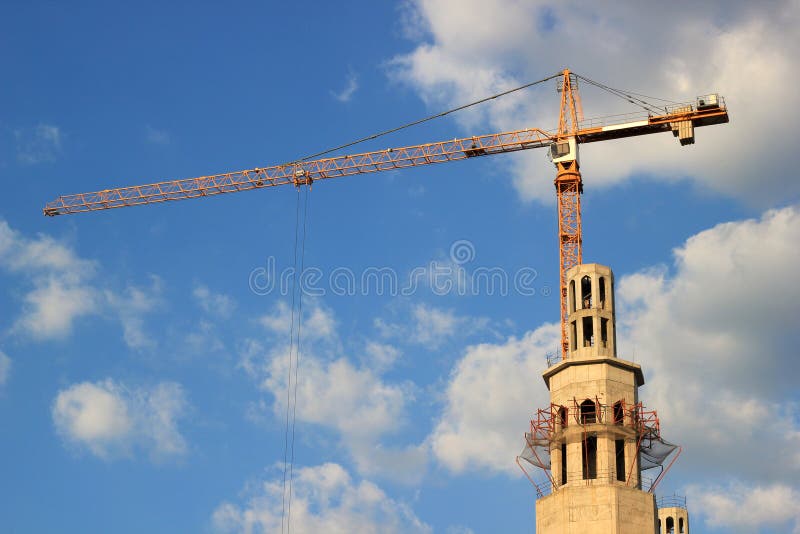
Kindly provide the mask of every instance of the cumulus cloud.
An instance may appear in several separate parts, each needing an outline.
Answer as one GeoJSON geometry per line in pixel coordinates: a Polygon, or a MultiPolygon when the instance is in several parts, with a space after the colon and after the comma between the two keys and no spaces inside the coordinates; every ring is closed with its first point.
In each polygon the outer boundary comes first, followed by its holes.
{"type": "Polygon", "coordinates": [[[94,261],[81,258],[68,244],[42,233],[30,238],[13,229],[4,221],[0,219],[0,268],[11,274],[25,278],[30,286],[22,297],[22,310],[12,326],[12,331],[37,340],[62,339],[68,337],[79,320],[91,316],[105,314],[118,318],[123,328],[123,338],[128,346],[135,349],[151,347],[155,344],[144,330],[144,318],[161,304],[162,282],[157,276],[151,276],[150,286],[141,287],[131,284],[120,290],[98,281],[99,265],[94,261]]]}
{"type": "Polygon", "coordinates": [[[77,319],[96,312],[100,306],[100,295],[89,282],[96,272],[96,263],[78,257],[72,249],[49,236],[39,235],[32,239],[27,238],[11,228],[5,221],[0,221],[0,266],[12,273],[22,275],[31,279],[33,287],[23,298],[24,303],[22,315],[16,321],[14,329],[37,339],[62,338],[68,335],[77,319]]]}
{"type": "Polygon", "coordinates": [[[429,438],[433,454],[440,463],[453,472],[458,473],[474,470],[484,470],[515,473],[518,469],[513,460],[524,445],[523,436],[531,416],[532,408],[549,405],[548,392],[543,382],[538,378],[546,366],[545,354],[559,344],[560,328],[557,324],[546,324],[520,338],[510,338],[501,344],[481,344],[468,347],[463,357],[454,367],[445,390],[445,404],[441,417],[429,438]]]}
{"type": "Polygon", "coordinates": [[[361,360],[364,365],[379,372],[391,368],[398,360],[402,355],[401,351],[392,345],[372,341],[368,341],[364,348],[364,356],[361,360]]]}
{"type": "MultiPolygon", "coordinates": [[[[406,504],[391,498],[378,486],[367,480],[356,481],[341,465],[331,463],[296,469],[291,508],[291,529],[299,533],[329,532],[334,533],[425,533],[433,530],[420,520],[406,504]]],[[[212,515],[212,524],[215,531],[229,533],[265,533],[278,532],[281,527],[282,498],[284,494],[281,479],[276,477],[247,490],[246,502],[239,504],[225,502],[219,505],[212,515]]]]}
{"type": "MultiPolygon", "coordinates": [[[[494,0],[487,2],[472,0],[417,0],[410,3],[412,15],[405,18],[422,31],[413,32],[414,50],[392,59],[389,76],[412,87],[432,108],[462,104],[558,71],[566,65],[577,72],[619,88],[685,101],[705,92],[718,91],[727,97],[733,123],[697,130],[698,145],[681,148],[672,136],[662,135],[585,146],[581,157],[587,187],[601,187],[629,179],[640,172],[665,180],[689,179],[698,185],[762,205],[800,193],[800,186],[791,173],[765,171],[763,164],[765,154],[781,154],[782,162],[789,169],[798,163],[793,146],[797,144],[798,95],[790,81],[800,61],[793,51],[800,38],[800,6],[791,0],[778,1],[763,10],[748,2],[707,3],[700,6],[687,0],[640,9],[636,2],[588,5],[578,2],[494,0]],[[661,21],[654,31],[651,20],[661,21]],[[747,132],[763,132],[754,137],[747,132]]],[[[459,117],[466,134],[531,127],[554,128],[557,124],[557,99],[552,82],[546,88],[504,98],[459,117]]],[[[507,157],[520,197],[552,202],[552,166],[539,150],[507,157]]],[[[628,104],[581,83],[586,117],[637,111],[628,104]]]]}
{"type": "Polygon", "coordinates": [[[103,459],[110,459],[132,455],[140,450],[146,451],[154,461],[184,455],[187,449],[186,441],[178,429],[178,420],[185,414],[187,403],[183,389],[178,383],[163,382],[151,387],[128,387],[111,379],[106,379],[95,383],[88,382],[76,383],[60,391],[53,402],[52,415],[55,428],[68,444],[86,450],[103,459]]]}
{"type": "Polygon", "coordinates": [[[458,336],[466,337],[476,332],[485,331],[489,324],[488,319],[457,315],[454,310],[439,308],[423,304],[417,304],[411,308],[409,322],[389,322],[381,318],[376,318],[373,323],[380,335],[386,338],[401,338],[409,342],[420,345],[430,350],[437,349],[443,344],[458,336]]]}
{"type": "MultiPolygon", "coordinates": [[[[416,481],[422,476],[427,462],[427,451],[424,444],[412,444],[404,446],[386,446],[381,442],[385,436],[398,433],[407,422],[407,407],[415,399],[416,388],[409,382],[391,383],[383,379],[382,374],[400,354],[393,347],[368,341],[360,357],[347,357],[335,329],[336,322],[330,310],[314,305],[304,312],[303,332],[308,332],[308,337],[304,334],[299,358],[302,371],[298,374],[296,410],[297,421],[333,430],[352,457],[360,474],[383,476],[406,482],[416,481]],[[376,361],[370,355],[379,355],[376,361]]],[[[289,329],[288,307],[280,304],[273,313],[260,318],[261,324],[278,337],[273,345],[266,347],[252,339],[244,345],[240,364],[272,398],[271,409],[276,419],[282,419],[286,411],[287,390],[290,374],[289,348],[283,336],[289,329]]],[[[263,404],[257,411],[250,410],[249,418],[262,418],[263,404]]]]}
{"type": "Polygon", "coordinates": [[[0,351],[0,387],[2,387],[7,381],[10,375],[12,362],[11,360],[4,352],[0,351]]]}
{"type": "Polygon", "coordinates": [[[54,125],[41,123],[34,127],[14,130],[14,135],[16,143],[17,158],[20,163],[31,165],[44,162],[53,162],[62,150],[62,142],[63,136],[59,127],[54,125]]]}
{"type": "Polygon", "coordinates": [[[754,486],[736,482],[730,482],[724,485],[692,485],[687,488],[687,496],[691,500],[693,507],[709,526],[722,529],[726,532],[734,532],[747,533],[774,529],[786,532],[788,528],[792,528],[792,532],[796,533],[800,532],[800,492],[796,489],[780,483],[754,486]]]}
{"type": "Polygon", "coordinates": [[[796,284],[795,266],[800,265],[800,212],[794,207],[766,212],[761,218],[717,225],[688,239],[675,253],[675,269],[660,268],[623,277],[618,284],[621,357],[634,358],[643,365],[648,383],[642,392],[644,400],[658,410],[666,437],[686,447],[680,464],[702,470],[706,475],[734,473],[747,479],[765,482],[795,481],[800,473],[800,458],[795,447],[800,432],[796,377],[800,369],[795,353],[800,339],[795,320],[800,314],[800,285],[796,284]]]}
{"type": "MultiPolygon", "coordinates": [[[[332,340],[335,336],[335,321],[332,311],[317,301],[306,298],[304,307],[306,311],[302,319],[302,327],[303,339],[312,342],[322,340],[332,340]]],[[[265,314],[258,318],[258,322],[269,332],[273,334],[283,334],[288,335],[293,326],[296,335],[298,324],[298,316],[293,317],[291,309],[285,301],[278,301],[270,313],[265,314]]]]}

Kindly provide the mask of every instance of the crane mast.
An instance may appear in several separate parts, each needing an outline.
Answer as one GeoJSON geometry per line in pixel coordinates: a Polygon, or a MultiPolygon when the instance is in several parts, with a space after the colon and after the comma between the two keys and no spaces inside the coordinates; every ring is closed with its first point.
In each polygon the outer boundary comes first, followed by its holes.
{"type": "Polygon", "coordinates": [[[582,261],[581,195],[583,191],[582,178],[579,168],[576,135],[578,129],[579,119],[582,115],[576,77],[565,68],[560,79],[559,90],[561,97],[558,138],[551,150],[551,155],[557,171],[555,182],[557,197],[560,266],[559,275],[560,314],[561,332],[561,357],[565,360],[568,350],[567,314],[567,271],[582,261]]]}
{"type": "Polygon", "coordinates": [[[557,131],[532,128],[326,158],[300,161],[241,171],[61,196],[45,205],[43,212],[46,217],[205,197],[282,185],[307,186],[319,180],[429,165],[549,146],[551,158],[556,168],[555,186],[557,198],[560,263],[559,285],[561,326],[561,357],[565,360],[568,350],[566,272],[582,262],[581,196],[583,187],[577,147],[581,144],[671,131],[682,145],[693,144],[694,128],[729,122],[725,99],[715,94],[700,97],[694,102],[666,106],[663,110],[650,108],[646,115],[609,117],[584,121],[577,83],[578,75],[566,69],[547,79],[557,78],[560,101],[559,123],[557,131]]]}

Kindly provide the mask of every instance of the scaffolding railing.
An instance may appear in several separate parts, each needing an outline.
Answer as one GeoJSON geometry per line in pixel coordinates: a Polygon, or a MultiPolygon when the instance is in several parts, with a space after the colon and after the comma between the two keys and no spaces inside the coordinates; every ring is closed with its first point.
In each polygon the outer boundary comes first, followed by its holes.
{"type": "MultiPolygon", "coordinates": [[[[655,479],[650,477],[642,476],[638,484],[630,481],[618,479],[616,471],[612,470],[602,470],[598,472],[591,478],[583,478],[583,471],[572,471],[568,472],[568,476],[575,477],[570,482],[563,484],[554,483],[550,478],[543,480],[537,477],[532,477],[523,467],[523,471],[536,490],[538,498],[544,497],[565,486],[585,485],[589,486],[596,485],[615,485],[639,488],[644,491],[649,492],[655,479]]],[[[685,509],[685,497],[683,503],[685,509]]]]}
{"type": "MultiPolygon", "coordinates": [[[[646,121],[653,116],[653,112],[641,111],[626,113],[616,114],[598,117],[589,118],[579,121],[579,129],[584,129],[599,128],[624,124],[633,122],[646,121]]],[[[693,112],[699,108],[706,109],[699,106],[698,101],[702,98],[708,98],[704,95],[693,102],[688,102],[669,104],[658,110],[663,109],[665,114],[671,114],[685,112],[693,112]]],[[[714,106],[722,109],[726,109],[725,99],[720,95],[713,95],[716,99],[714,106]]]]}
{"type": "Polygon", "coordinates": [[[656,502],[658,509],[675,507],[676,508],[687,509],[687,500],[685,496],[676,494],[672,494],[674,495],[669,495],[657,497],[656,502]]]}
{"type": "MultiPolygon", "coordinates": [[[[667,442],[661,437],[659,421],[656,410],[647,410],[641,402],[629,407],[621,400],[611,405],[603,404],[597,397],[593,400],[589,399],[579,402],[573,397],[571,408],[553,403],[547,408],[537,410],[530,422],[530,432],[525,433],[525,447],[516,462],[537,490],[537,494],[543,494],[544,490],[533,479],[519,460],[524,459],[527,463],[540,468],[544,471],[552,487],[559,487],[551,473],[551,451],[563,435],[563,431],[574,425],[581,429],[585,440],[598,429],[598,425],[626,427],[634,432],[636,446],[635,459],[628,464],[623,483],[627,485],[643,486],[644,490],[652,493],[680,454],[682,448],[667,442]],[[660,471],[654,480],[644,483],[641,471],[659,467],[660,471]],[[664,463],[669,456],[673,457],[665,467],[664,463]]],[[[619,472],[615,469],[603,475],[603,481],[620,478],[619,472]]],[[[567,480],[595,479],[582,474],[567,480]]]]}

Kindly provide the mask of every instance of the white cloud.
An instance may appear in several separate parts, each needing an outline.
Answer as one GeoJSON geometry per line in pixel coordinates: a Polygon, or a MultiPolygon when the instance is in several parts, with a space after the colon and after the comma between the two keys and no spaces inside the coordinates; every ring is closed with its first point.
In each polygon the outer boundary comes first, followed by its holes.
{"type": "Polygon", "coordinates": [[[380,335],[386,338],[399,338],[405,341],[420,345],[430,350],[435,350],[445,343],[457,337],[466,337],[477,332],[486,331],[489,325],[488,319],[457,315],[453,310],[439,308],[423,304],[417,304],[411,308],[409,323],[390,323],[381,318],[377,318],[372,322],[380,335]]]}
{"type": "Polygon", "coordinates": [[[86,449],[96,456],[107,459],[131,455],[139,449],[146,450],[154,460],[183,455],[187,449],[186,441],[177,428],[178,421],[185,413],[187,405],[183,388],[178,383],[164,382],[148,388],[131,388],[109,379],[94,383],[86,382],[74,384],[58,392],[52,407],[52,417],[56,430],[69,444],[86,449]]]}
{"type": "Polygon", "coordinates": [[[379,372],[386,370],[392,367],[402,355],[401,351],[392,345],[385,344],[372,341],[368,341],[365,346],[364,351],[364,356],[362,359],[362,364],[379,372]]]}
{"type": "Polygon", "coordinates": [[[17,159],[22,163],[31,165],[44,162],[50,162],[54,161],[62,149],[62,140],[63,136],[58,126],[43,123],[34,127],[15,130],[14,135],[16,143],[17,159]]]}
{"type": "MultiPolygon", "coordinates": [[[[412,37],[417,48],[391,62],[390,75],[414,88],[425,102],[436,108],[460,104],[557,72],[565,66],[612,86],[685,101],[705,92],[718,91],[726,97],[731,110],[732,124],[698,129],[696,146],[683,148],[671,136],[663,135],[585,146],[581,157],[587,187],[600,187],[626,180],[639,171],[667,180],[690,178],[700,185],[752,202],[767,203],[800,194],[800,186],[791,173],[766,171],[763,164],[766,154],[778,154],[787,169],[799,163],[795,147],[799,97],[792,84],[800,59],[791,45],[800,41],[800,5],[791,0],[778,1],[763,10],[748,2],[697,5],[686,0],[642,9],[635,1],[590,5],[578,2],[495,0],[415,0],[409,20],[423,30],[412,37]],[[652,30],[651,20],[661,20],[657,31],[652,30]],[[764,132],[754,136],[747,132],[764,132]]],[[[468,134],[529,127],[554,128],[557,123],[557,98],[552,81],[545,88],[505,97],[458,117],[468,134]]],[[[552,166],[539,150],[506,158],[514,174],[515,185],[522,198],[552,202],[552,166]]],[[[637,110],[622,101],[584,84],[580,85],[587,117],[637,110]]]]}
{"type": "Polygon", "coordinates": [[[22,315],[16,321],[14,329],[25,333],[37,339],[62,338],[71,333],[73,323],[78,319],[96,312],[101,307],[98,292],[88,283],[97,270],[94,262],[79,258],[72,249],[46,235],[39,235],[33,239],[26,238],[14,230],[4,221],[0,221],[0,266],[13,273],[23,275],[31,279],[33,287],[23,298],[24,303],[22,315]]]}
{"type": "Polygon", "coordinates": [[[800,264],[800,212],[794,207],[766,212],[760,219],[721,224],[694,236],[675,252],[676,262],[671,276],[664,268],[623,277],[618,284],[621,356],[641,362],[648,382],[642,392],[645,403],[658,410],[666,439],[686,446],[680,464],[709,475],[731,475],[762,482],[795,481],[800,475],[800,460],[795,443],[800,433],[796,377],[800,371],[800,363],[795,356],[800,337],[795,320],[800,314],[800,284],[796,283],[795,267],[800,264]]]}
{"type": "Polygon", "coordinates": [[[2,387],[7,381],[10,375],[11,369],[12,361],[4,352],[0,351],[0,387],[2,387]]]}
{"type": "MultiPolygon", "coordinates": [[[[291,530],[299,534],[325,532],[340,534],[351,533],[423,533],[433,531],[430,527],[421,521],[407,505],[391,498],[378,486],[366,480],[355,481],[339,464],[327,463],[321,465],[296,469],[291,507],[291,530]]],[[[262,482],[257,488],[250,490],[246,502],[239,505],[224,501],[213,513],[212,522],[214,529],[219,532],[264,533],[278,532],[281,527],[282,496],[284,495],[281,477],[262,482]]]]}
{"type": "Polygon", "coordinates": [[[150,287],[140,287],[130,284],[123,290],[116,290],[97,281],[99,268],[96,262],[79,257],[70,246],[48,235],[40,234],[31,239],[11,228],[5,221],[0,220],[0,268],[12,274],[26,278],[31,286],[22,297],[22,310],[11,330],[37,340],[63,339],[70,335],[76,322],[86,317],[104,314],[118,317],[122,325],[124,340],[129,347],[136,349],[154,347],[154,340],[144,332],[144,316],[158,307],[161,302],[161,280],[156,276],[151,276],[150,287]]]}
{"type": "MultiPolygon", "coordinates": [[[[303,313],[307,315],[304,321],[297,388],[296,415],[298,423],[310,424],[335,431],[355,462],[360,473],[388,477],[405,482],[418,481],[427,466],[427,447],[423,444],[386,447],[382,442],[385,436],[398,433],[406,423],[408,404],[414,401],[416,390],[411,382],[389,383],[382,378],[382,373],[389,368],[399,355],[399,351],[391,346],[367,341],[361,355],[351,360],[344,351],[336,331],[336,321],[331,311],[315,303],[303,313]]],[[[240,365],[272,396],[271,409],[275,418],[282,421],[285,416],[289,367],[289,350],[284,337],[290,326],[290,309],[282,303],[277,305],[273,313],[263,316],[258,321],[279,339],[268,349],[252,339],[244,344],[240,365]]],[[[263,404],[247,412],[250,419],[263,419],[263,404]]]]}
{"type": "Polygon", "coordinates": [[[747,485],[740,482],[732,482],[725,485],[692,485],[687,488],[687,495],[698,515],[702,517],[708,526],[724,529],[725,532],[751,533],[765,529],[779,529],[784,532],[786,528],[793,528],[792,532],[800,533],[800,492],[796,489],[780,483],[765,485],[747,485]]]}
{"type": "Polygon", "coordinates": [[[526,334],[522,339],[511,338],[501,344],[481,344],[468,347],[463,358],[455,365],[445,391],[445,404],[441,417],[429,439],[434,455],[439,462],[453,472],[459,473],[470,470],[488,470],[515,473],[518,469],[514,460],[524,444],[523,434],[527,429],[533,408],[549,406],[548,391],[539,377],[546,366],[545,354],[557,347],[560,331],[557,324],[548,324],[526,334]]]}
{"type": "Polygon", "coordinates": [[[346,78],[346,86],[340,91],[331,93],[334,98],[340,102],[349,102],[359,87],[358,77],[356,73],[352,71],[349,71],[346,78]]]}
{"type": "Polygon", "coordinates": [[[193,290],[193,296],[204,311],[210,314],[218,316],[222,318],[229,318],[235,309],[236,305],[235,301],[228,295],[212,292],[206,285],[197,285],[193,290]]]}
{"type": "MultiPolygon", "coordinates": [[[[407,482],[417,481],[423,473],[428,460],[425,446],[385,447],[380,442],[385,435],[399,432],[406,422],[407,404],[414,400],[414,388],[410,383],[392,384],[383,381],[377,371],[367,366],[356,367],[347,357],[335,352],[333,360],[315,355],[310,349],[300,353],[302,371],[298,376],[296,414],[297,422],[316,425],[334,430],[353,458],[359,471],[364,474],[384,476],[407,482]]],[[[242,359],[242,367],[261,382],[261,387],[273,397],[272,410],[277,421],[285,417],[289,368],[288,348],[280,345],[267,352],[256,342],[250,342],[242,359]]]]}
{"type": "MultiPolygon", "coordinates": [[[[335,336],[335,321],[332,311],[324,306],[317,300],[305,298],[303,320],[300,326],[302,336],[304,341],[313,342],[322,340],[332,341],[335,336]]],[[[298,316],[293,314],[288,304],[284,301],[278,301],[270,313],[261,316],[256,320],[272,334],[290,334],[290,328],[294,328],[294,334],[297,335],[298,323],[298,316]]]]}
{"type": "Polygon", "coordinates": [[[156,346],[155,339],[144,330],[144,316],[161,305],[162,282],[159,277],[152,274],[150,287],[145,288],[129,285],[123,292],[117,293],[110,290],[105,290],[104,295],[110,307],[116,311],[123,328],[123,339],[130,349],[148,349],[156,346]]]}
{"type": "Polygon", "coordinates": [[[56,275],[36,280],[35,288],[24,297],[25,305],[23,313],[16,323],[15,328],[25,332],[37,339],[64,338],[71,333],[74,321],[79,318],[95,312],[98,308],[97,295],[91,286],[80,284],[71,284],[56,275]]]}

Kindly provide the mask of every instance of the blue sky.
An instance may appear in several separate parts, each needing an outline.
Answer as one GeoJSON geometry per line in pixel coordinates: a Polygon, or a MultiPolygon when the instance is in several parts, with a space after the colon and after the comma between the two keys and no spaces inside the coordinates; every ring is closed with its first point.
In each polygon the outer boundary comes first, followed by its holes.
{"type": "MultiPolygon", "coordinates": [[[[642,8],[639,3],[587,8],[561,2],[410,2],[163,4],[6,2],[0,6],[0,176],[5,187],[0,208],[0,519],[3,532],[273,532],[280,513],[290,295],[254,290],[252,281],[273,264],[277,274],[293,265],[298,192],[290,187],[51,219],[40,214],[44,203],[64,194],[264,166],[290,160],[554,73],[565,66],[608,85],[681,101],[712,90],[726,95],[732,123],[697,131],[697,145],[683,148],[669,135],[596,144],[582,149],[585,260],[611,265],[617,278],[620,357],[642,364],[647,380],[640,397],[660,413],[665,437],[686,450],[657,492],[688,494],[693,532],[785,532],[800,528],[798,342],[799,288],[794,282],[800,235],[796,77],[799,9],[796,2],[773,2],[758,10],[738,1],[642,8]]],[[[320,270],[322,295],[304,295],[295,456],[294,531],[533,532],[535,492],[514,464],[531,412],[549,402],[540,374],[556,341],[558,264],[552,166],[542,150],[314,184],[310,194],[304,266],[320,270]],[[338,268],[359,276],[373,268],[390,268],[401,285],[425,273],[408,294],[337,295],[329,281],[338,268]],[[507,273],[532,272],[528,294],[459,291],[480,269],[497,267],[507,273]],[[448,267],[464,274],[443,292],[425,276],[448,267]]],[[[559,106],[552,83],[364,146],[376,149],[525,127],[553,128],[559,106]]],[[[581,90],[587,118],[636,110],[588,87],[581,90]]]]}

